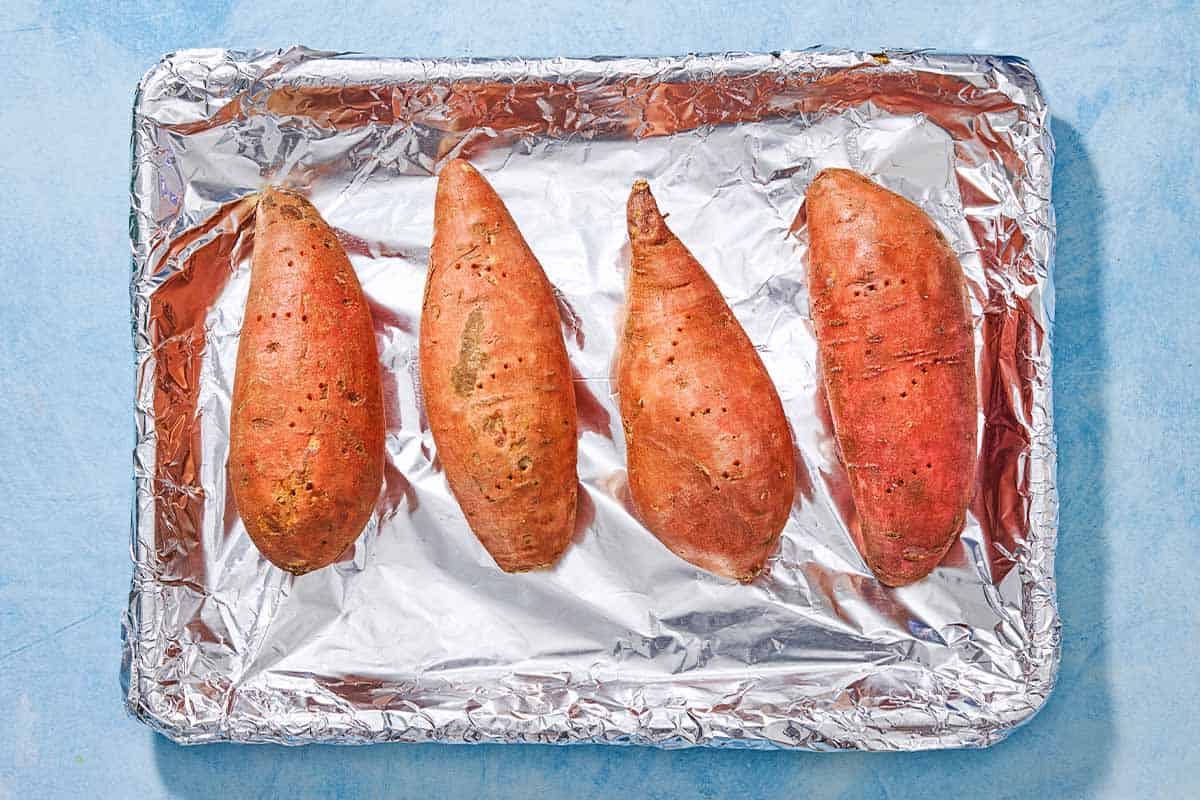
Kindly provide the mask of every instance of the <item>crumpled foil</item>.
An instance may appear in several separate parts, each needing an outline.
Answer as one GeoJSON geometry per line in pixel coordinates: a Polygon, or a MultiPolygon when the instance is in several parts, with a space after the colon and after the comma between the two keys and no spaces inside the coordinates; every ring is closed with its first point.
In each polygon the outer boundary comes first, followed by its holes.
{"type": "Polygon", "coordinates": [[[132,592],[124,624],[123,688],[130,712],[178,742],[537,741],[883,750],[989,745],[1035,713],[1053,687],[1060,651],[1053,568],[1057,513],[1050,387],[1054,219],[1050,201],[1053,148],[1046,105],[1028,64],[1010,57],[820,51],[655,58],[446,61],[366,58],[294,48],[275,52],[190,51],[169,55],[143,78],[135,99],[132,160],[133,326],[137,366],[132,592]],[[981,405],[977,493],[960,541],[930,578],[902,589],[885,588],[868,572],[848,533],[854,511],[820,386],[805,283],[804,191],[825,166],[850,166],[918,202],[938,223],[961,258],[974,310],[981,405]],[[469,157],[498,189],[557,289],[579,401],[579,534],[556,569],[520,575],[502,574],[475,539],[447,488],[423,411],[417,364],[417,333],[439,165],[452,156],[469,157]],[[668,552],[630,514],[619,416],[610,376],[628,252],[623,205],[634,178],[648,177],[671,225],[719,284],[776,382],[795,434],[800,491],[781,541],[763,576],[745,587],[699,571],[668,552]],[[339,563],[297,579],[265,562],[246,535],[226,483],[229,405],[252,246],[254,192],[270,182],[302,190],[337,230],[371,303],[385,378],[388,462],[375,518],[339,563]]]}

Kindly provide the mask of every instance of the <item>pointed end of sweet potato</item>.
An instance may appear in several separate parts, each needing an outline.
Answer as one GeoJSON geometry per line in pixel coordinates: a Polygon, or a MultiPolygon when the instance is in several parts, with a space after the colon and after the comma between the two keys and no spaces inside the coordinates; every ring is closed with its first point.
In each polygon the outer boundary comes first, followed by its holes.
{"type": "Polygon", "coordinates": [[[256,211],[257,216],[256,225],[259,231],[276,222],[296,223],[301,222],[309,223],[324,230],[328,225],[307,198],[297,192],[272,186],[266,186],[258,193],[256,211]]]}
{"type": "Polygon", "coordinates": [[[438,176],[438,195],[442,197],[451,196],[462,197],[479,195],[482,191],[491,195],[491,188],[476,168],[465,159],[457,158],[449,161],[442,168],[438,176]]]}
{"type": "Polygon", "coordinates": [[[627,205],[627,217],[628,233],[632,246],[636,249],[643,246],[661,244],[669,240],[672,235],[668,229],[647,181],[640,179],[633,184],[627,205]]]}
{"type": "Polygon", "coordinates": [[[811,183],[806,193],[806,203],[820,203],[824,201],[828,203],[839,204],[861,200],[865,196],[876,196],[882,193],[893,194],[867,177],[852,170],[843,168],[827,168],[820,171],[811,183]]]}
{"type": "Polygon", "coordinates": [[[458,180],[471,177],[478,177],[479,173],[467,159],[455,158],[447,162],[442,168],[439,174],[439,180],[458,180]]]}
{"type": "Polygon", "coordinates": [[[458,230],[458,236],[466,235],[471,226],[483,223],[494,223],[497,218],[508,219],[508,213],[502,201],[489,182],[474,166],[464,159],[454,159],[444,164],[438,176],[435,203],[435,230],[458,230]]]}
{"type": "Polygon", "coordinates": [[[854,185],[874,185],[870,180],[855,171],[844,168],[830,167],[821,170],[812,181],[812,186],[831,186],[836,187],[854,185]]]}

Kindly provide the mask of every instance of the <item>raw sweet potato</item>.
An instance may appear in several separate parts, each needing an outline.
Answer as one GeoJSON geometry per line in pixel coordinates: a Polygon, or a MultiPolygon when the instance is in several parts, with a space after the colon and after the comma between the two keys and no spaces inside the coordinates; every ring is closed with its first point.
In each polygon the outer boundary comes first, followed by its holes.
{"type": "Polygon", "coordinates": [[[841,458],[846,468],[859,520],[859,546],[869,567],[884,584],[898,586],[917,581],[934,569],[961,532],[974,486],[977,412],[973,329],[962,267],[938,228],[914,203],[847,169],[826,169],[813,180],[806,197],[810,252],[808,286],[825,387],[841,458]]]}
{"type": "Polygon", "coordinates": [[[267,188],[260,196],[257,212],[249,294],[240,338],[232,402],[229,472],[236,505],[250,537],[267,560],[297,576],[331,563],[356,539],[368,521],[380,491],[384,461],[384,419],[380,371],[370,312],[351,264],[333,232],[309,202],[295,193],[267,188]]]}
{"type": "Polygon", "coordinates": [[[573,534],[577,500],[577,423],[573,381],[552,286],[500,198],[484,178],[465,160],[453,160],[442,168],[436,193],[434,232],[420,328],[420,370],[428,419],[448,483],[476,536],[503,571],[516,572],[551,566],[561,557],[573,534]]]}
{"type": "Polygon", "coordinates": [[[646,181],[635,182],[628,203],[627,220],[632,252],[625,321],[617,369],[621,413],[626,437],[629,485],[636,512],[650,531],[678,556],[713,573],[747,582],[757,576],[775,547],[796,493],[792,438],[779,396],[756,350],[706,271],[668,228],[646,181]]]}

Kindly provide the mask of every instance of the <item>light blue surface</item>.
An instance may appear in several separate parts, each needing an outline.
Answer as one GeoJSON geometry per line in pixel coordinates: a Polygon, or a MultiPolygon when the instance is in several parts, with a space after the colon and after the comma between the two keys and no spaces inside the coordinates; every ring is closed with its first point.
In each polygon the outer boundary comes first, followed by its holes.
{"type": "Polygon", "coordinates": [[[0,799],[66,797],[341,797],[895,798],[940,787],[955,798],[1200,797],[1200,611],[1195,590],[1200,559],[1200,390],[1196,369],[1200,249],[1200,71],[1200,9],[1192,3],[989,3],[957,12],[947,3],[865,3],[853,11],[825,2],[720,2],[494,2],[445,0],[421,5],[323,0],[222,0],[181,12],[162,1],[49,3],[6,0],[0,11],[4,98],[0,111],[0,577],[0,799]],[[118,687],[119,619],[128,591],[133,369],[128,319],[127,204],[130,106],[134,84],[164,51],[195,46],[276,46],[293,43],[392,55],[612,54],[797,48],[819,43],[864,48],[888,45],[1019,54],[1031,60],[1047,92],[1059,149],[1053,196],[1059,224],[1055,384],[1062,500],[1058,571],[1065,644],[1059,686],[1042,714],[992,750],[910,754],[812,754],[528,746],[381,746],[369,748],[177,747],[124,716],[118,687]]]}

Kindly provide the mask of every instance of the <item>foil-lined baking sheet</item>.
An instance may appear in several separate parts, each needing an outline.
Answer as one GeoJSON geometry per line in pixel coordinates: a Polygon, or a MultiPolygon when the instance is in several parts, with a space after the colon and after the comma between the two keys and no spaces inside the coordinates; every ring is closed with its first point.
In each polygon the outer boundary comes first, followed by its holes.
{"type": "Polygon", "coordinates": [[[809,748],[914,749],[990,745],[1035,713],[1053,686],[1060,651],[1053,571],[1057,511],[1050,387],[1054,219],[1050,201],[1053,148],[1046,105],[1028,64],[1009,57],[827,51],[650,58],[448,61],[370,58],[294,48],[279,52],[188,51],[167,56],[141,81],[135,98],[131,206],[133,328],[137,363],[133,581],[124,627],[123,687],[129,711],[179,742],[540,741],[809,748]],[[887,589],[868,572],[848,533],[855,512],[820,388],[805,282],[804,191],[826,166],[850,166],[922,205],[959,253],[972,298],[981,404],[977,492],[961,539],[934,574],[910,587],[887,589]],[[447,488],[422,408],[416,337],[432,227],[435,172],[451,157],[468,157],[497,188],[557,289],[579,403],[580,524],[574,543],[552,571],[502,574],[473,536],[447,488]],[[633,179],[647,177],[674,230],[712,274],[776,382],[795,435],[800,490],[778,549],[757,581],[742,586],[700,571],[672,555],[631,515],[624,474],[624,447],[611,373],[628,251],[623,205],[633,179]],[[243,530],[227,486],[229,401],[248,281],[255,192],[269,182],[301,190],[337,230],[370,300],[385,377],[388,461],[375,519],[336,565],[295,579],[262,559],[243,530]]]}

